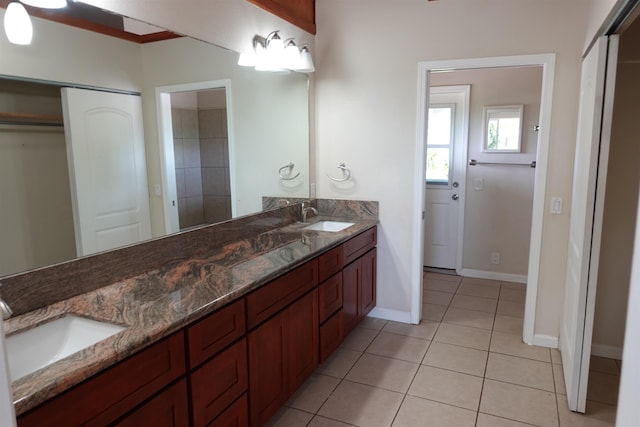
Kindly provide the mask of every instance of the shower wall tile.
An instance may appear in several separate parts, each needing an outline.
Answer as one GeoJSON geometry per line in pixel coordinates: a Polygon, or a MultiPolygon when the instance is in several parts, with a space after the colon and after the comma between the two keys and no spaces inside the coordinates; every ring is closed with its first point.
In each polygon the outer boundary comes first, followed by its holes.
{"type": "Polygon", "coordinates": [[[190,197],[195,196],[202,196],[202,176],[200,168],[185,168],[185,178],[186,196],[190,197]]]}
{"type": "Polygon", "coordinates": [[[203,195],[212,196],[226,196],[225,187],[225,172],[224,168],[217,168],[207,167],[202,169],[202,189],[203,195]]]}
{"type": "Polygon", "coordinates": [[[201,156],[201,163],[202,167],[225,167],[225,151],[223,146],[227,144],[227,140],[223,138],[200,138],[201,156]]]}
{"type": "Polygon", "coordinates": [[[181,228],[187,227],[204,223],[203,196],[194,196],[192,197],[187,197],[187,222],[185,225],[181,224],[181,228]]]}
{"type": "Polygon", "coordinates": [[[185,138],[197,139],[199,137],[198,114],[197,110],[185,109],[181,109],[181,125],[182,137],[185,138]]]}
{"type": "Polygon", "coordinates": [[[178,209],[179,223],[181,227],[185,227],[188,221],[187,214],[187,198],[185,197],[180,197],[177,202],[178,204],[178,209]]]}
{"type": "Polygon", "coordinates": [[[227,212],[227,207],[229,204],[229,198],[225,196],[204,196],[204,209],[205,221],[209,223],[214,223],[224,221],[230,218],[227,212]]]}
{"type": "Polygon", "coordinates": [[[184,166],[184,147],[183,140],[180,138],[176,138],[174,135],[174,157],[175,167],[176,169],[185,167],[184,166]]]}
{"type": "Polygon", "coordinates": [[[184,163],[184,167],[191,168],[201,167],[201,162],[200,143],[199,139],[183,139],[184,163]]]}
{"type": "Polygon", "coordinates": [[[176,185],[177,197],[179,198],[183,198],[187,196],[185,181],[185,170],[184,168],[180,168],[175,170],[176,185]]]}
{"type": "Polygon", "coordinates": [[[226,110],[222,109],[202,109],[198,111],[199,130],[201,138],[211,138],[226,137],[226,110]]]}
{"type": "Polygon", "coordinates": [[[181,115],[181,110],[176,108],[172,108],[171,110],[172,130],[174,139],[175,138],[182,138],[181,115]]]}

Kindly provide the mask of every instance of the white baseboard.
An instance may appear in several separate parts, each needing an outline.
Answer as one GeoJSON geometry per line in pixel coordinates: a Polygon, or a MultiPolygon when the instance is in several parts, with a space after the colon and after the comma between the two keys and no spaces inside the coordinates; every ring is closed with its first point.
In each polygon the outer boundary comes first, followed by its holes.
{"type": "Polygon", "coordinates": [[[411,323],[411,312],[390,309],[375,307],[367,316],[381,319],[388,320],[405,323],[411,323]]]}
{"type": "Polygon", "coordinates": [[[557,349],[559,346],[559,340],[557,336],[553,336],[541,334],[534,334],[532,344],[538,346],[557,349]]]}
{"type": "Polygon", "coordinates": [[[459,275],[467,277],[512,282],[516,283],[520,283],[527,284],[527,275],[521,275],[505,273],[486,271],[480,270],[468,269],[462,268],[458,273],[459,275]]]}
{"type": "Polygon", "coordinates": [[[622,360],[623,348],[619,347],[596,343],[592,343],[591,350],[591,355],[607,358],[622,360]]]}

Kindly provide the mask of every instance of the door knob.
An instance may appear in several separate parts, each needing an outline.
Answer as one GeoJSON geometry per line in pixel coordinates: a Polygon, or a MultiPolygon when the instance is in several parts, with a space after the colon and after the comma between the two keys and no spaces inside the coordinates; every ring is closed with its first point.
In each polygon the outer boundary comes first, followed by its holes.
{"type": "Polygon", "coordinates": [[[457,194],[453,194],[451,198],[456,201],[459,199],[459,195],[457,194]]]}

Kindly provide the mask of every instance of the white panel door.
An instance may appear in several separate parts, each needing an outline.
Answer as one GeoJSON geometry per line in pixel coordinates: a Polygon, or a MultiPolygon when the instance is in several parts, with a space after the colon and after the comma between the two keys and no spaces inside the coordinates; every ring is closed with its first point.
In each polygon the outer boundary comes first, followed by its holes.
{"type": "Polygon", "coordinates": [[[465,164],[467,142],[470,86],[431,87],[429,98],[429,112],[427,144],[427,167],[425,205],[424,266],[448,269],[457,269],[459,256],[459,241],[461,237],[461,216],[464,200],[465,164]]]}
{"type": "Polygon", "coordinates": [[[149,239],[151,235],[141,100],[139,96],[70,88],[62,88],[63,108],[77,249],[79,256],[107,250],[149,239]]]}
{"type": "Polygon", "coordinates": [[[617,53],[617,38],[612,37],[610,44],[606,37],[601,37],[582,62],[580,105],[574,168],[565,295],[560,343],[569,408],[574,411],[585,412],[593,324],[604,198],[604,193],[609,146],[609,137],[613,100],[613,86],[617,53]]]}

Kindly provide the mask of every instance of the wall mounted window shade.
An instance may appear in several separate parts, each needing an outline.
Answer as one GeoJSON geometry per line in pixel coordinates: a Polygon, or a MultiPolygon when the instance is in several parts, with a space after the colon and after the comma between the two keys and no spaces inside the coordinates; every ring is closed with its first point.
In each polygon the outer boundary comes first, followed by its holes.
{"type": "Polygon", "coordinates": [[[523,112],[523,105],[511,105],[509,106],[496,106],[484,107],[484,126],[483,151],[491,153],[502,152],[521,152],[521,135],[523,112]]]}

